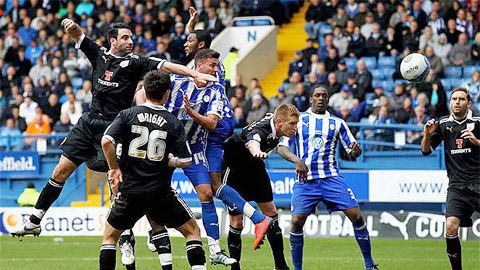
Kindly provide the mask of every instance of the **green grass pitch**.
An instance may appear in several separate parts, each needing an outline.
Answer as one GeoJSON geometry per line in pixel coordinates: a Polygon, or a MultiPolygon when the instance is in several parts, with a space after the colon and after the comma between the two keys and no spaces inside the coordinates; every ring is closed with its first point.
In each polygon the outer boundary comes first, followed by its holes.
{"type": "MultiPolygon", "coordinates": [[[[101,241],[101,237],[62,237],[63,241],[54,241],[55,237],[26,237],[21,240],[3,235],[0,239],[0,269],[5,270],[16,269],[42,270],[51,269],[73,270],[82,269],[98,269],[98,258],[101,241]]],[[[450,270],[443,240],[415,240],[373,239],[373,255],[381,270],[450,270]]],[[[309,238],[305,240],[304,257],[304,270],[326,269],[345,270],[363,270],[363,259],[354,238],[328,239],[315,239],[309,238]]],[[[268,270],[273,269],[273,262],[268,242],[258,251],[252,251],[253,238],[243,238],[242,270],[268,270]]],[[[161,269],[156,254],[149,252],[145,244],[146,237],[138,237],[136,246],[137,264],[137,269],[161,269]]],[[[480,270],[480,241],[468,241],[462,243],[464,270],[480,270]]],[[[172,238],[174,262],[174,268],[184,270],[189,269],[184,249],[185,241],[181,238],[172,238]]],[[[288,262],[291,266],[291,259],[288,244],[288,239],[285,239],[285,253],[288,262]]],[[[120,252],[117,251],[117,269],[125,269],[120,263],[120,252]]],[[[229,268],[208,265],[208,269],[218,270],[229,268]]],[[[222,241],[222,247],[226,248],[226,242],[222,241]]]]}

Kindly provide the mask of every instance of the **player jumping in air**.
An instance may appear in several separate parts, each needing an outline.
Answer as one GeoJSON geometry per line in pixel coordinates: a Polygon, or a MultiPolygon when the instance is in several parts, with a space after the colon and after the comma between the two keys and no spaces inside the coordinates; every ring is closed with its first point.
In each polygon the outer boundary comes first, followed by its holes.
{"type": "Polygon", "coordinates": [[[82,50],[92,64],[92,71],[93,83],[92,92],[93,98],[90,112],[83,114],[76,126],[71,130],[61,146],[63,152],[59,162],[53,172],[50,179],[42,190],[33,212],[23,224],[12,232],[12,236],[39,235],[41,231],[40,222],[49,208],[59,196],[68,177],[85,161],[94,160],[97,167],[92,169],[106,172],[108,168],[105,159],[101,153],[101,138],[106,128],[121,110],[129,108],[133,99],[138,82],[148,70],[160,69],[169,72],[192,76],[203,82],[207,80],[218,80],[209,75],[199,73],[183,66],[167,62],[157,58],[145,58],[132,53],[133,44],[132,37],[132,32],[128,25],[120,23],[112,25],[107,34],[107,38],[111,46],[109,50],[98,45],[83,33],[79,25],[69,19],[64,19],[61,24],[69,35],[76,43],[76,48],[82,50]]]}
{"type": "Polygon", "coordinates": [[[480,212],[480,117],[474,117],[471,110],[468,109],[472,106],[471,97],[466,89],[460,88],[453,89],[450,99],[450,107],[451,115],[443,117],[438,120],[432,119],[427,122],[424,127],[424,136],[421,143],[421,150],[424,155],[429,155],[444,140],[445,161],[449,182],[446,203],[446,251],[451,264],[452,270],[462,270],[461,246],[458,234],[459,227],[472,227],[472,222],[471,217],[474,211],[480,212]]]}
{"type": "Polygon", "coordinates": [[[361,149],[345,122],[341,119],[332,115],[326,111],[329,99],[327,86],[314,86],[310,93],[311,108],[299,116],[298,129],[292,139],[285,139],[280,142],[278,149],[279,154],[286,159],[296,164],[297,180],[293,188],[292,201],[292,227],[290,233],[291,252],[294,270],[302,270],[302,266],[304,239],[303,227],[308,216],[314,212],[319,202],[323,202],[327,207],[328,212],[343,211],[353,224],[355,237],[362,253],[364,258],[366,270],[379,270],[372,259],[370,237],[353,192],[339,173],[339,169],[335,157],[336,144],[340,141],[348,154],[354,159],[361,154],[361,149]],[[291,152],[289,146],[290,140],[295,147],[296,155],[291,152]]]}

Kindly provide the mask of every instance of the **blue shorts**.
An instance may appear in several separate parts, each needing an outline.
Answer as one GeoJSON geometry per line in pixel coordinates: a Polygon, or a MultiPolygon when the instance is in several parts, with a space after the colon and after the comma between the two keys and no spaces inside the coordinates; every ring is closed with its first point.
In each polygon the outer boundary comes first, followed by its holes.
{"type": "Polygon", "coordinates": [[[292,215],[297,214],[306,214],[308,215],[315,212],[316,207],[319,202],[323,202],[326,206],[329,213],[342,210],[350,209],[359,206],[351,189],[345,182],[343,176],[335,176],[326,178],[311,180],[302,184],[298,182],[293,186],[292,202],[292,215]]]}
{"type": "Polygon", "coordinates": [[[192,183],[194,187],[195,187],[201,184],[211,184],[209,173],[209,165],[205,153],[205,148],[203,143],[197,143],[189,146],[192,153],[192,164],[189,166],[183,169],[184,173],[189,179],[192,183]]]}
{"type": "Polygon", "coordinates": [[[206,155],[210,168],[210,172],[222,172],[223,151],[222,147],[223,143],[226,139],[232,135],[235,127],[235,118],[222,118],[217,124],[215,131],[209,134],[207,146],[206,151],[206,155]]]}

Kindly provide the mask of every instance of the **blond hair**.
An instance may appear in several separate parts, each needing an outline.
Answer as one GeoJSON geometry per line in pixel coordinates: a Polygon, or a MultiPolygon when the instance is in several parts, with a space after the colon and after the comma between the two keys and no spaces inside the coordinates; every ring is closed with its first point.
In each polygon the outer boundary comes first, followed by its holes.
{"type": "Polygon", "coordinates": [[[282,104],[276,108],[274,114],[276,119],[277,118],[278,118],[282,120],[287,120],[287,118],[291,116],[298,117],[299,117],[300,113],[296,107],[292,104],[282,104]]]}

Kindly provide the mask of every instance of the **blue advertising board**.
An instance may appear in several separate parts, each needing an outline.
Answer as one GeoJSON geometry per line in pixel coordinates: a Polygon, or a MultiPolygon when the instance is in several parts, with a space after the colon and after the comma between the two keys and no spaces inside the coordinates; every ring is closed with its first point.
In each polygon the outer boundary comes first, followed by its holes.
{"type": "Polygon", "coordinates": [[[0,179],[15,178],[22,178],[37,177],[40,173],[40,160],[38,152],[0,152],[0,179]]]}
{"type": "MultiPolygon", "coordinates": [[[[281,205],[290,204],[293,186],[295,182],[295,171],[291,170],[286,171],[276,170],[269,170],[268,172],[271,182],[274,200],[278,204],[280,203],[281,205]]],[[[355,171],[351,172],[341,172],[347,183],[353,191],[357,200],[360,201],[368,201],[369,195],[368,180],[368,172],[355,171]]],[[[172,186],[180,195],[180,196],[188,201],[197,198],[193,185],[191,183],[181,170],[176,170],[172,178],[172,186]]]]}

